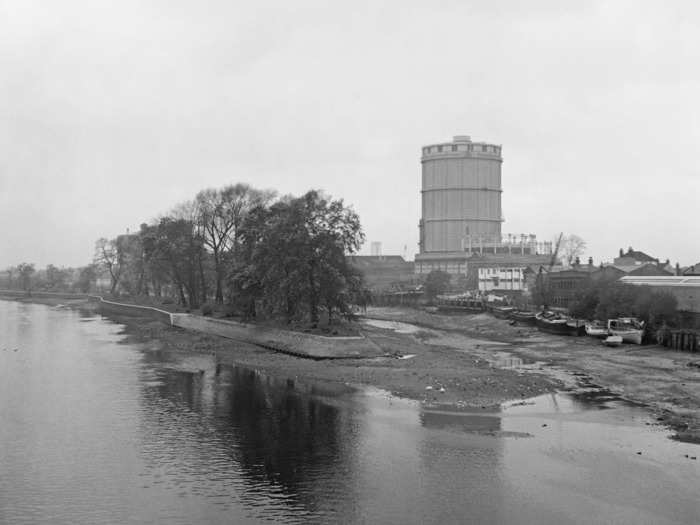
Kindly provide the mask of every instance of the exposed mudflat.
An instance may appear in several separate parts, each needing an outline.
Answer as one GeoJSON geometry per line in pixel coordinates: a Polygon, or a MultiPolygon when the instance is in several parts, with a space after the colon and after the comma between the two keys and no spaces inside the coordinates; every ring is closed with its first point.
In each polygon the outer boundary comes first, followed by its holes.
{"type": "Polygon", "coordinates": [[[400,319],[403,323],[424,327],[424,340],[426,344],[444,345],[488,361],[499,367],[510,368],[524,377],[532,373],[543,374],[561,383],[564,389],[580,391],[606,390],[621,398],[647,406],[656,413],[656,420],[673,428],[678,438],[689,441],[700,442],[700,367],[695,365],[700,362],[700,354],[674,351],[657,345],[642,346],[632,345],[610,348],[590,337],[568,337],[545,334],[530,326],[513,326],[488,314],[457,316],[431,314],[420,310],[396,308],[370,308],[366,316],[384,320],[400,319]],[[474,342],[478,340],[490,339],[492,343],[474,342]]]}

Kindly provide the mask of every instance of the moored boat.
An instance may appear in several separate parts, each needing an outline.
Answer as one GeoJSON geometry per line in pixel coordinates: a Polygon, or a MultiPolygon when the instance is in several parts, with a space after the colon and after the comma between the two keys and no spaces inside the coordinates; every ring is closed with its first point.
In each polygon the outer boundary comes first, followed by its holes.
{"type": "Polygon", "coordinates": [[[518,322],[525,324],[535,325],[535,312],[520,310],[515,310],[510,313],[510,318],[518,322]]]}
{"type": "Polygon", "coordinates": [[[492,306],[490,309],[491,312],[495,317],[503,319],[508,319],[513,311],[515,311],[515,307],[505,306],[492,306]]]}
{"type": "Polygon", "coordinates": [[[582,336],[586,335],[585,326],[585,321],[580,320],[575,318],[569,318],[567,321],[567,325],[575,332],[571,335],[582,336]]]}
{"type": "Polygon", "coordinates": [[[483,311],[483,305],[481,300],[472,297],[458,296],[438,296],[436,299],[436,306],[438,311],[442,313],[461,313],[465,314],[472,313],[477,313],[483,311]]]}
{"type": "Polygon", "coordinates": [[[641,345],[644,332],[644,323],[635,318],[619,318],[617,319],[609,319],[607,325],[608,331],[611,336],[620,336],[624,342],[641,345]]]}
{"type": "Polygon", "coordinates": [[[535,315],[536,326],[541,330],[546,332],[555,334],[576,336],[585,334],[585,325],[576,319],[573,319],[558,313],[549,311],[544,311],[535,315]]]}
{"type": "Polygon", "coordinates": [[[600,321],[595,321],[591,323],[586,323],[585,328],[586,334],[589,336],[599,338],[605,338],[609,336],[608,330],[600,321]]]}

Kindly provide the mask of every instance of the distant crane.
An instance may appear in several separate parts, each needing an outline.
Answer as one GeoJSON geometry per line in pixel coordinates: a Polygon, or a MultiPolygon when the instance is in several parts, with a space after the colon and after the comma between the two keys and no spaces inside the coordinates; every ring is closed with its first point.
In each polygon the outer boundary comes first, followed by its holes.
{"type": "Polygon", "coordinates": [[[557,239],[555,246],[554,252],[553,252],[548,269],[548,271],[551,271],[553,267],[556,263],[556,260],[560,247],[563,237],[563,232],[561,232],[557,239]]]}
{"type": "MultiPolygon", "coordinates": [[[[544,308],[548,306],[549,299],[548,286],[545,286],[544,277],[541,265],[537,277],[537,287],[539,294],[538,294],[544,308]]],[[[550,273],[555,265],[563,237],[563,232],[561,232],[556,241],[554,250],[546,273],[550,273]]]]}

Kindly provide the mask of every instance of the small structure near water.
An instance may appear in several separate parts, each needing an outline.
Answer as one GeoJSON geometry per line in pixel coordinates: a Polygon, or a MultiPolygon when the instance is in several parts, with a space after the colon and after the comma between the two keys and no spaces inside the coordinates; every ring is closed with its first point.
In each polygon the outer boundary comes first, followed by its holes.
{"type": "Polygon", "coordinates": [[[700,335],[697,331],[691,330],[684,330],[666,330],[659,334],[659,343],[666,347],[677,350],[696,352],[700,349],[700,335]]]}

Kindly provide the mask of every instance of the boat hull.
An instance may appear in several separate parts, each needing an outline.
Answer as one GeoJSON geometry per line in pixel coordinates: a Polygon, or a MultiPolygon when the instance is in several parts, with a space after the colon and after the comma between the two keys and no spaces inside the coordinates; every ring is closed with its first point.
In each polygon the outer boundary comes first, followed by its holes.
{"type": "Polygon", "coordinates": [[[530,312],[521,312],[515,311],[510,314],[510,319],[511,319],[523,324],[534,325],[536,324],[535,314],[530,312]]]}
{"type": "Polygon", "coordinates": [[[515,310],[511,307],[492,307],[490,310],[493,315],[498,318],[502,319],[506,319],[510,318],[511,313],[515,310]]]}
{"type": "Polygon", "coordinates": [[[479,313],[483,311],[483,309],[478,307],[465,306],[441,305],[437,305],[437,311],[441,313],[458,314],[472,314],[479,313]]]}
{"type": "Polygon", "coordinates": [[[587,335],[591,337],[600,338],[606,338],[610,335],[607,329],[602,327],[598,327],[586,325],[585,330],[587,335]]]}
{"type": "Polygon", "coordinates": [[[535,318],[537,328],[545,332],[558,335],[577,336],[585,332],[585,326],[578,326],[565,319],[559,319],[549,320],[538,315],[535,318]]]}
{"type": "Polygon", "coordinates": [[[631,318],[623,317],[624,318],[609,319],[607,325],[610,335],[621,336],[624,342],[634,344],[641,345],[644,333],[644,323],[635,318],[631,318]]]}
{"type": "Polygon", "coordinates": [[[626,343],[641,345],[642,343],[643,330],[610,330],[610,334],[613,336],[617,336],[621,337],[622,341],[626,343]]]}

